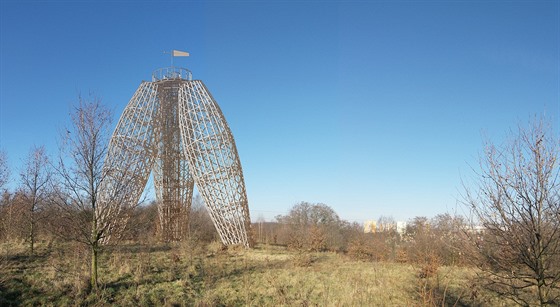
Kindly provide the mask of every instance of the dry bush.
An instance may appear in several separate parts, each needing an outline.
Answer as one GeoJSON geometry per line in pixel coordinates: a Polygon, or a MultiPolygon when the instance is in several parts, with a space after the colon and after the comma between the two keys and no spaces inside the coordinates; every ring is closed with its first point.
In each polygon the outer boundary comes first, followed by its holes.
{"type": "Polygon", "coordinates": [[[376,256],[376,247],[372,244],[372,240],[368,240],[368,238],[364,236],[360,237],[351,241],[348,247],[348,254],[351,258],[359,260],[367,261],[371,261],[375,260],[376,256]]]}
{"type": "Polygon", "coordinates": [[[395,261],[399,263],[405,263],[409,262],[409,258],[407,253],[406,250],[400,247],[399,247],[396,252],[396,254],[395,261]]]}
{"type": "Polygon", "coordinates": [[[365,233],[358,236],[353,240],[349,243],[348,250],[348,255],[352,258],[360,260],[369,261],[385,261],[389,259],[391,251],[385,239],[385,236],[381,233],[365,233]]]}
{"type": "Polygon", "coordinates": [[[429,285],[429,280],[425,279],[421,279],[419,280],[418,291],[418,295],[420,299],[420,305],[423,306],[438,306],[437,302],[436,295],[434,288],[429,285]]]}
{"type": "Polygon", "coordinates": [[[439,258],[435,253],[433,253],[425,255],[424,260],[420,265],[420,270],[418,274],[418,277],[423,278],[429,278],[433,276],[437,273],[438,270],[441,265],[441,262],[439,258]]]}
{"type": "Polygon", "coordinates": [[[216,241],[213,241],[207,245],[207,251],[208,251],[210,255],[214,255],[223,254],[226,250],[227,252],[227,248],[221,241],[217,240],[214,240],[216,241]]]}
{"type": "Polygon", "coordinates": [[[155,202],[151,202],[150,204],[136,207],[129,219],[123,238],[130,241],[146,243],[147,242],[153,242],[157,235],[157,222],[158,218],[157,213],[157,207],[155,202]]]}
{"type": "Polygon", "coordinates": [[[279,225],[272,239],[279,244],[286,245],[292,249],[304,251],[345,251],[349,242],[354,235],[359,226],[341,220],[334,210],[325,204],[313,204],[305,202],[301,202],[293,207],[288,215],[284,216],[276,216],[279,225]]]}
{"type": "Polygon", "coordinates": [[[289,230],[289,233],[287,241],[287,247],[292,250],[302,250],[307,249],[307,239],[306,235],[304,235],[302,230],[292,228],[292,229],[289,230]]]}
{"type": "Polygon", "coordinates": [[[292,264],[296,267],[309,267],[316,261],[316,257],[314,257],[311,253],[303,252],[299,252],[293,256],[291,260],[292,264]]]}
{"type": "Polygon", "coordinates": [[[436,255],[427,256],[425,262],[421,264],[417,275],[418,277],[418,294],[423,306],[443,306],[445,302],[445,295],[447,290],[448,284],[445,284],[443,290],[441,288],[439,272],[440,264],[439,259],[436,255]]]}
{"type": "Polygon", "coordinates": [[[200,195],[196,195],[193,200],[189,217],[188,233],[187,236],[190,240],[194,240],[206,243],[210,243],[219,239],[219,236],[213,222],[203,201],[200,195]]]}
{"type": "Polygon", "coordinates": [[[237,254],[245,252],[247,248],[242,244],[233,244],[235,245],[230,245],[226,246],[227,251],[231,253],[237,254]]]}
{"type": "Polygon", "coordinates": [[[0,227],[3,230],[0,236],[3,240],[12,242],[17,241],[26,240],[27,236],[27,223],[25,218],[26,208],[25,200],[22,193],[15,193],[3,192],[0,210],[0,221],[2,224],[0,227]]]}
{"type": "Polygon", "coordinates": [[[311,226],[309,231],[310,235],[310,250],[318,252],[325,251],[327,250],[326,237],[325,231],[321,228],[317,226],[311,226]]]}

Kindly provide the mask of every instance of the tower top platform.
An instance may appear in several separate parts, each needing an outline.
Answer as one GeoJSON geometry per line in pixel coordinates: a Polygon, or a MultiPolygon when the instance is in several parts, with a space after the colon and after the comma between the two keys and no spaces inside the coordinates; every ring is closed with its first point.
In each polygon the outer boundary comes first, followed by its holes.
{"type": "Polygon", "coordinates": [[[192,80],[192,72],[185,68],[170,66],[172,67],[166,67],[155,70],[152,74],[152,82],[167,80],[192,80]]]}

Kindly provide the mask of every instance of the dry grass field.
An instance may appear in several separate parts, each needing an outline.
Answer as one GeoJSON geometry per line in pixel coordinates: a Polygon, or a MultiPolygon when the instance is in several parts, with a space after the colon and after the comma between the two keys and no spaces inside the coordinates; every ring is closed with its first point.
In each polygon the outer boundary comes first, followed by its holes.
{"type": "Polygon", "coordinates": [[[226,249],[216,242],[205,246],[185,243],[172,245],[123,245],[106,249],[102,254],[100,264],[100,286],[97,291],[88,288],[88,252],[75,244],[62,244],[40,245],[36,256],[27,256],[23,246],[5,244],[0,245],[0,306],[43,305],[48,306],[77,305],[104,306],[108,305],[125,306],[369,306],[506,306],[479,287],[471,279],[476,274],[472,269],[455,267],[440,267],[430,276],[421,275],[422,268],[407,264],[380,262],[366,262],[353,260],[342,254],[330,253],[304,253],[291,251],[279,246],[261,245],[249,250],[237,247],[226,249]]]}

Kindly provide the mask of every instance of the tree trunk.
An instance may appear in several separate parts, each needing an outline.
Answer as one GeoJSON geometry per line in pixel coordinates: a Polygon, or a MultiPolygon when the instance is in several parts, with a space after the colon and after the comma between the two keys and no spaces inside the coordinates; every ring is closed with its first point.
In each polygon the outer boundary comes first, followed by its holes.
{"type": "Polygon", "coordinates": [[[32,200],[32,205],[29,212],[30,216],[30,234],[29,232],[30,238],[30,252],[32,256],[34,255],[34,251],[35,233],[36,229],[35,228],[35,208],[36,198],[34,193],[32,200]]]}
{"type": "Polygon", "coordinates": [[[35,232],[35,224],[33,220],[33,214],[31,218],[32,219],[30,225],[30,252],[33,257],[34,254],[34,250],[35,232]]]}
{"type": "Polygon", "coordinates": [[[96,289],[97,288],[98,280],[98,249],[96,241],[92,246],[91,270],[91,277],[90,284],[92,289],[96,289]]]}
{"type": "Polygon", "coordinates": [[[547,261],[546,256],[543,252],[544,250],[542,240],[537,236],[538,241],[539,251],[539,255],[537,261],[538,269],[537,276],[537,280],[538,294],[541,307],[542,306],[548,305],[548,301],[546,285],[545,280],[545,263],[549,261],[547,261]]]}
{"type": "Polygon", "coordinates": [[[92,250],[91,251],[92,255],[91,262],[91,274],[90,272],[91,277],[90,284],[92,289],[97,289],[98,281],[98,252],[99,248],[98,245],[99,241],[98,238],[97,225],[97,221],[94,214],[92,228],[91,246],[92,250]]]}

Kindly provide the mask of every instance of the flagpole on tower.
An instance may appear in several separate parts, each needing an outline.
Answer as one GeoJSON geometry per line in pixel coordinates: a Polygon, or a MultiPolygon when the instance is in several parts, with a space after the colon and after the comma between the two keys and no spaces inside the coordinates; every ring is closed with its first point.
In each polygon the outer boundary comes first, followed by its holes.
{"type": "Polygon", "coordinates": [[[171,58],[171,67],[174,67],[174,57],[187,57],[191,55],[187,52],[178,50],[172,50],[171,52],[163,51],[164,54],[170,54],[171,58]]]}
{"type": "Polygon", "coordinates": [[[172,52],[164,51],[161,53],[165,54],[169,54],[170,56],[171,63],[171,67],[173,67],[173,57],[172,52]]]}

